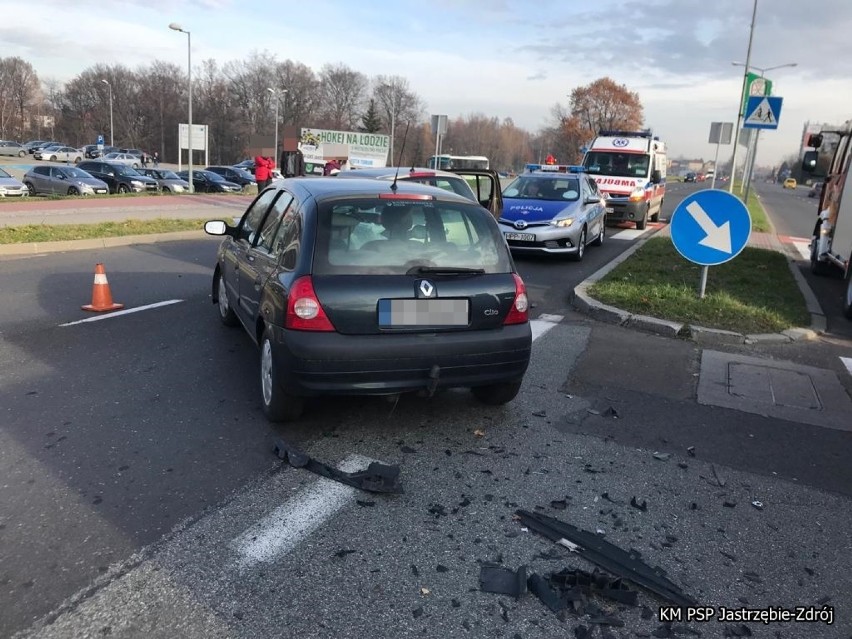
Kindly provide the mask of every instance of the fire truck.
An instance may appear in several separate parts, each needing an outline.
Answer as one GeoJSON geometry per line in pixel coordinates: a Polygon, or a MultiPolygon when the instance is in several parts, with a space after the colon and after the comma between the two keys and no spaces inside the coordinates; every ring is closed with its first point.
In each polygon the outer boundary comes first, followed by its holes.
{"type": "Polygon", "coordinates": [[[812,175],[818,175],[824,165],[819,150],[827,140],[827,136],[835,136],[839,139],[827,167],[827,171],[819,201],[818,212],[811,240],[810,255],[811,270],[815,275],[840,276],[845,284],[845,294],[843,298],[843,313],[846,318],[852,320],[852,183],[849,170],[852,157],[852,119],[838,131],[822,131],[809,137],[808,145],[816,150],[804,152],[801,170],[812,175]]]}
{"type": "Polygon", "coordinates": [[[606,212],[608,224],[626,221],[635,223],[637,229],[644,230],[648,221],[658,222],[664,200],[667,162],[665,144],[649,130],[637,131],[616,131],[602,130],[586,151],[583,162],[588,174],[594,178],[599,188],[607,197],[606,212]]]}

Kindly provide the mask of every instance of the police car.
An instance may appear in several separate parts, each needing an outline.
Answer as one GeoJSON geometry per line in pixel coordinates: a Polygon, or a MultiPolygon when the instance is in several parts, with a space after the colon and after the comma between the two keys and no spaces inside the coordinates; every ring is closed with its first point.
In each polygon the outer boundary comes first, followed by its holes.
{"type": "Polygon", "coordinates": [[[583,260],[586,244],[601,245],[605,240],[606,218],[605,197],[582,166],[528,164],[523,172],[503,190],[503,208],[499,223],[500,229],[513,253],[544,253],[568,255],[578,261],[583,260]]]}

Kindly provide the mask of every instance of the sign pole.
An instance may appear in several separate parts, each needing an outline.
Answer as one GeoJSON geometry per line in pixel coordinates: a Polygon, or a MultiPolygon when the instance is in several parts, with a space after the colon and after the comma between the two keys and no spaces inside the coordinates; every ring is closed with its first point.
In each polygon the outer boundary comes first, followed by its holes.
{"type": "Polygon", "coordinates": [[[733,191],[736,172],[736,166],[738,146],[738,138],[742,120],[744,108],[742,102],[745,95],[748,84],[748,77],[750,61],[757,7],[757,0],[754,0],[753,11],[746,59],[743,79],[742,90],[738,98],[738,115],[734,133],[732,165],[728,192],[733,194],[733,191]]]}
{"type": "Polygon", "coordinates": [[[704,299],[705,295],[709,266],[705,266],[702,267],[700,279],[699,290],[699,299],[704,299]]]}
{"type": "Polygon", "coordinates": [[[747,179],[744,200],[747,206],[754,167],[758,144],[760,129],[755,129],[754,148],[752,153],[751,162],[747,175],[747,179]]]}
{"type": "Polygon", "coordinates": [[[721,142],[721,131],[720,136],[717,142],[716,146],[716,150],[714,162],[714,173],[711,182],[711,189],[715,189],[715,185],[717,177],[718,169],[718,159],[720,150],[721,142]]]}

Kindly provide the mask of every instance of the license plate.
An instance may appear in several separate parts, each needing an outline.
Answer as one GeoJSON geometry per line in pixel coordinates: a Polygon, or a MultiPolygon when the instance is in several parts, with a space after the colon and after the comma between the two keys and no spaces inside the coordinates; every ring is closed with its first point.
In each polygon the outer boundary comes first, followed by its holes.
{"type": "Polygon", "coordinates": [[[380,327],[387,328],[391,327],[442,326],[466,326],[469,322],[469,304],[467,299],[380,299],[378,305],[378,322],[380,327]]]}
{"type": "Polygon", "coordinates": [[[521,233],[508,232],[504,234],[507,240],[525,241],[534,242],[535,240],[535,234],[521,233]]]}
{"type": "Polygon", "coordinates": [[[605,211],[608,213],[610,213],[614,212],[614,207],[605,207],[605,211]]]}

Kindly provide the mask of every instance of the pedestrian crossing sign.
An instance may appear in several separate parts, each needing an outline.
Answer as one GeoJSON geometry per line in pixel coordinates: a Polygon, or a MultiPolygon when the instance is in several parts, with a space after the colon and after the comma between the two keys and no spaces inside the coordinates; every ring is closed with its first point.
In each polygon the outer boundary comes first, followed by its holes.
{"type": "Polygon", "coordinates": [[[772,129],[777,129],[782,103],[782,97],[758,96],[750,96],[748,100],[745,112],[745,119],[743,123],[743,128],[772,129]]]}

